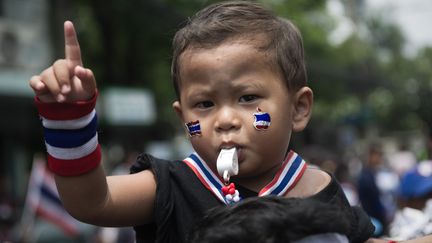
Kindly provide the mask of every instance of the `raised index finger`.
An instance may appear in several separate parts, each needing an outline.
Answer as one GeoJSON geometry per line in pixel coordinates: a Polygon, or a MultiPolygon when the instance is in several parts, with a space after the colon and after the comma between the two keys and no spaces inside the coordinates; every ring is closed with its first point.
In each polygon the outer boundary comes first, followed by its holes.
{"type": "Polygon", "coordinates": [[[75,29],[72,22],[70,21],[65,21],[64,25],[65,47],[65,57],[67,61],[71,63],[71,70],[72,70],[78,65],[82,66],[81,52],[75,29]]]}

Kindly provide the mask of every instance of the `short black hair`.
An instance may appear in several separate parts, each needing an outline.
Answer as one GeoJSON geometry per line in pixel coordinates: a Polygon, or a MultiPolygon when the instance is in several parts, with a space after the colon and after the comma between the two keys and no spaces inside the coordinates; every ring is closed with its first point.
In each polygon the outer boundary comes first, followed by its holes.
{"type": "Polygon", "coordinates": [[[180,101],[180,92],[181,78],[180,71],[181,67],[180,58],[181,54],[190,49],[210,49],[230,40],[252,40],[263,36],[263,43],[259,43],[258,50],[268,53],[271,59],[290,91],[296,91],[307,84],[307,77],[304,59],[304,50],[302,37],[300,31],[290,20],[278,17],[274,12],[258,3],[247,1],[224,1],[210,5],[198,12],[175,34],[173,41],[173,53],[171,71],[172,81],[178,98],[180,101]]]}
{"type": "Polygon", "coordinates": [[[312,198],[286,198],[275,196],[266,196],[264,197],[255,197],[246,199],[236,204],[218,207],[210,210],[206,216],[194,227],[189,236],[188,242],[195,243],[242,243],[263,242],[268,243],[289,242],[301,239],[307,236],[328,233],[338,233],[344,235],[348,235],[350,229],[348,218],[343,212],[333,205],[322,202],[312,198]]]}

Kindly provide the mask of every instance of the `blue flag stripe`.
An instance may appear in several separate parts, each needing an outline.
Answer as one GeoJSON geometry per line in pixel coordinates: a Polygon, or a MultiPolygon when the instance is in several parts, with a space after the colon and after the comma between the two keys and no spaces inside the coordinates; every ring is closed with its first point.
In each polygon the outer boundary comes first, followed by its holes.
{"type": "Polygon", "coordinates": [[[192,154],[191,153],[190,158],[193,159],[204,173],[205,175],[218,190],[221,190],[222,186],[218,183],[208,171],[202,164],[200,160],[196,155],[192,154]]]}
{"type": "Polygon", "coordinates": [[[40,188],[41,192],[41,195],[45,198],[54,203],[62,206],[62,204],[60,200],[57,195],[52,192],[46,185],[42,185],[40,188]]]}
{"type": "Polygon", "coordinates": [[[300,156],[297,156],[297,157],[292,164],[287,173],[284,177],[283,179],[280,183],[271,193],[271,194],[276,195],[278,194],[285,188],[289,181],[293,176],[299,166],[300,166],[302,159],[300,156]]]}
{"type": "Polygon", "coordinates": [[[84,144],[94,137],[97,131],[97,116],[95,116],[89,124],[85,127],[80,129],[72,130],[54,129],[44,128],[45,133],[45,137],[46,143],[52,146],[62,148],[71,148],[80,146],[84,144]]]}
{"type": "Polygon", "coordinates": [[[257,122],[258,121],[270,121],[270,117],[268,113],[263,113],[265,114],[255,114],[257,122]]]}

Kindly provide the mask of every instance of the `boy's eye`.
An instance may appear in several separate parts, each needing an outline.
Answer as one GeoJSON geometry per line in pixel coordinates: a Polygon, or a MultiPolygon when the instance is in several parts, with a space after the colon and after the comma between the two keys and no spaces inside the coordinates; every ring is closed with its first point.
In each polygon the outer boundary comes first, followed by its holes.
{"type": "Polygon", "coordinates": [[[208,108],[213,106],[213,102],[209,101],[202,101],[204,102],[200,102],[196,104],[196,107],[201,108],[208,108]]]}
{"type": "Polygon", "coordinates": [[[240,97],[239,101],[242,102],[249,102],[254,100],[258,98],[258,96],[254,95],[244,95],[240,97]]]}

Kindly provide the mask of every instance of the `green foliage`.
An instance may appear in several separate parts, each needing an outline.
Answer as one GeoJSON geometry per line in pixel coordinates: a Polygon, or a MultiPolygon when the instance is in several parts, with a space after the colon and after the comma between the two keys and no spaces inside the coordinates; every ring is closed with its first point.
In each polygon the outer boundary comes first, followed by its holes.
{"type": "MultiPolygon", "coordinates": [[[[376,126],[384,133],[396,130],[409,130],[432,124],[432,105],[430,101],[432,86],[432,48],[425,48],[417,56],[409,58],[402,54],[405,40],[399,29],[383,15],[373,16],[351,15],[356,29],[343,43],[336,45],[329,42],[329,34],[335,27],[337,23],[326,10],[326,0],[259,0],[274,10],[281,16],[291,19],[299,28],[303,34],[309,85],[313,88],[315,95],[314,119],[321,122],[311,122],[312,130],[318,130],[320,125],[336,132],[341,125],[351,125],[361,130],[371,125],[376,126]]],[[[205,0],[129,0],[87,1],[74,1],[74,17],[79,33],[85,64],[93,69],[97,76],[100,86],[111,85],[123,85],[149,88],[154,92],[158,106],[158,119],[161,124],[178,124],[170,107],[174,97],[170,79],[171,38],[182,23],[199,9],[215,1],[205,0]]],[[[169,137],[172,131],[163,131],[162,137],[169,137]]],[[[60,13],[64,6],[54,5],[60,13]]]]}

